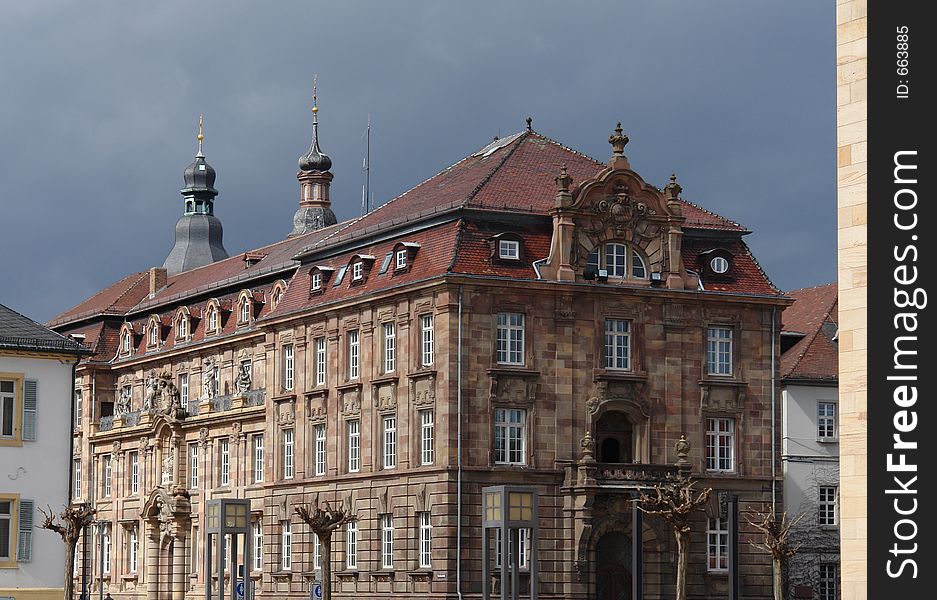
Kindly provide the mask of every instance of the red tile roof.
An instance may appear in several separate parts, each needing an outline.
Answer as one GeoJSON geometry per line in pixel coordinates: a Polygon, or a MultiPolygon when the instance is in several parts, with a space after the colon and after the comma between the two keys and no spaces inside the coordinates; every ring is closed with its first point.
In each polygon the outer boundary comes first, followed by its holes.
{"type": "Polygon", "coordinates": [[[81,318],[106,314],[120,315],[128,311],[148,294],[148,273],[144,271],[131,274],[99,292],[65,312],[52,319],[47,325],[51,327],[79,320],[81,318]]]}
{"type": "Polygon", "coordinates": [[[705,290],[710,291],[779,296],[781,292],[777,289],[764,272],[747,246],[741,238],[735,237],[714,239],[709,237],[699,238],[684,236],[682,248],[682,257],[686,268],[700,273],[704,270],[700,258],[701,253],[717,248],[725,249],[733,254],[732,267],[725,276],[709,278],[703,276],[702,281],[705,290]]]}
{"type": "Polygon", "coordinates": [[[781,377],[786,380],[838,380],[838,346],[832,339],[832,334],[837,331],[838,289],[835,283],[821,286],[796,290],[787,294],[796,300],[794,304],[786,308],[782,314],[782,332],[800,334],[804,336],[781,356],[781,377]]]}

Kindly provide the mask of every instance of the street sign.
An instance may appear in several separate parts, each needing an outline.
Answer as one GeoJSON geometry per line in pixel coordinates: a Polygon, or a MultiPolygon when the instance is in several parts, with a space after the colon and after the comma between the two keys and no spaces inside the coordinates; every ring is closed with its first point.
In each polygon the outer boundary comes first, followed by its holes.
{"type": "Polygon", "coordinates": [[[323,597],[322,586],[321,582],[317,581],[312,584],[312,592],[311,597],[312,595],[313,600],[321,600],[323,597]]]}
{"type": "Polygon", "coordinates": [[[235,587],[236,595],[238,599],[244,599],[244,580],[238,579],[235,587]]]}

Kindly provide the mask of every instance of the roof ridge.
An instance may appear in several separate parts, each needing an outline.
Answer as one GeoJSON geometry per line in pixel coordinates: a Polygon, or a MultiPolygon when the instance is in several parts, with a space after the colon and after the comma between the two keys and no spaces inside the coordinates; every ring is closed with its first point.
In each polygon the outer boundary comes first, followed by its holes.
{"type": "Polygon", "coordinates": [[[600,167],[607,167],[607,164],[584,153],[567,146],[552,138],[537,131],[531,131],[531,133],[569,152],[584,158],[593,162],[600,167]]]}
{"type": "Polygon", "coordinates": [[[776,293],[782,296],[786,296],[785,292],[784,292],[774,284],[770,277],[762,267],[745,241],[740,238],[739,240],[746,252],[753,262],[755,266],[771,287],[776,293]]]}
{"type": "Polygon", "coordinates": [[[837,286],[838,288],[838,282],[831,282],[823,284],[817,284],[817,285],[794,289],[785,293],[793,294],[792,293],[803,291],[813,290],[826,287],[837,286]]]}
{"type": "Polygon", "coordinates": [[[715,213],[704,207],[682,197],[680,197],[679,200],[694,207],[695,208],[713,217],[721,219],[746,231],[751,232],[749,228],[735,221],[717,213],[715,213]]]}

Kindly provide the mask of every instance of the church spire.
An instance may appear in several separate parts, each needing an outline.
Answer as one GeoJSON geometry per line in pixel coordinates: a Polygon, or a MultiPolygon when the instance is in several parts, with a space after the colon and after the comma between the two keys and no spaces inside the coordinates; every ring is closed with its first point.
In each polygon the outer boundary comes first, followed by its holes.
{"type": "Polygon", "coordinates": [[[337,220],[331,208],[329,193],[333,175],[330,171],[332,164],[330,157],[320,150],[318,133],[317,75],[314,80],[312,104],[313,126],[312,140],[308,152],[301,156],[298,162],[300,170],[296,177],[300,183],[300,205],[293,218],[293,229],[290,235],[302,234],[335,224],[337,220]]]}
{"type": "Polygon", "coordinates": [[[194,160],[183,172],[184,187],[181,191],[184,201],[184,213],[177,223],[175,230],[175,243],[163,265],[170,275],[208,264],[229,256],[223,246],[223,229],[220,221],[214,215],[213,205],[218,192],[214,187],[216,171],[206,162],[202,147],[204,137],[202,129],[204,120],[200,114],[197,139],[198,143],[198,150],[194,160]]]}

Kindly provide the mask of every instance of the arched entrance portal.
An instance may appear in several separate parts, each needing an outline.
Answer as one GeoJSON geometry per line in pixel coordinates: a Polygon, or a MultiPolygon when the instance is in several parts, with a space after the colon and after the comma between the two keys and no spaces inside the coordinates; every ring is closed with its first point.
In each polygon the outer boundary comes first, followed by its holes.
{"type": "Polygon", "coordinates": [[[598,540],[595,551],[596,587],[596,600],[632,600],[632,579],[631,572],[632,562],[630,538],[621,532],[608,532],[598,540]]]}

